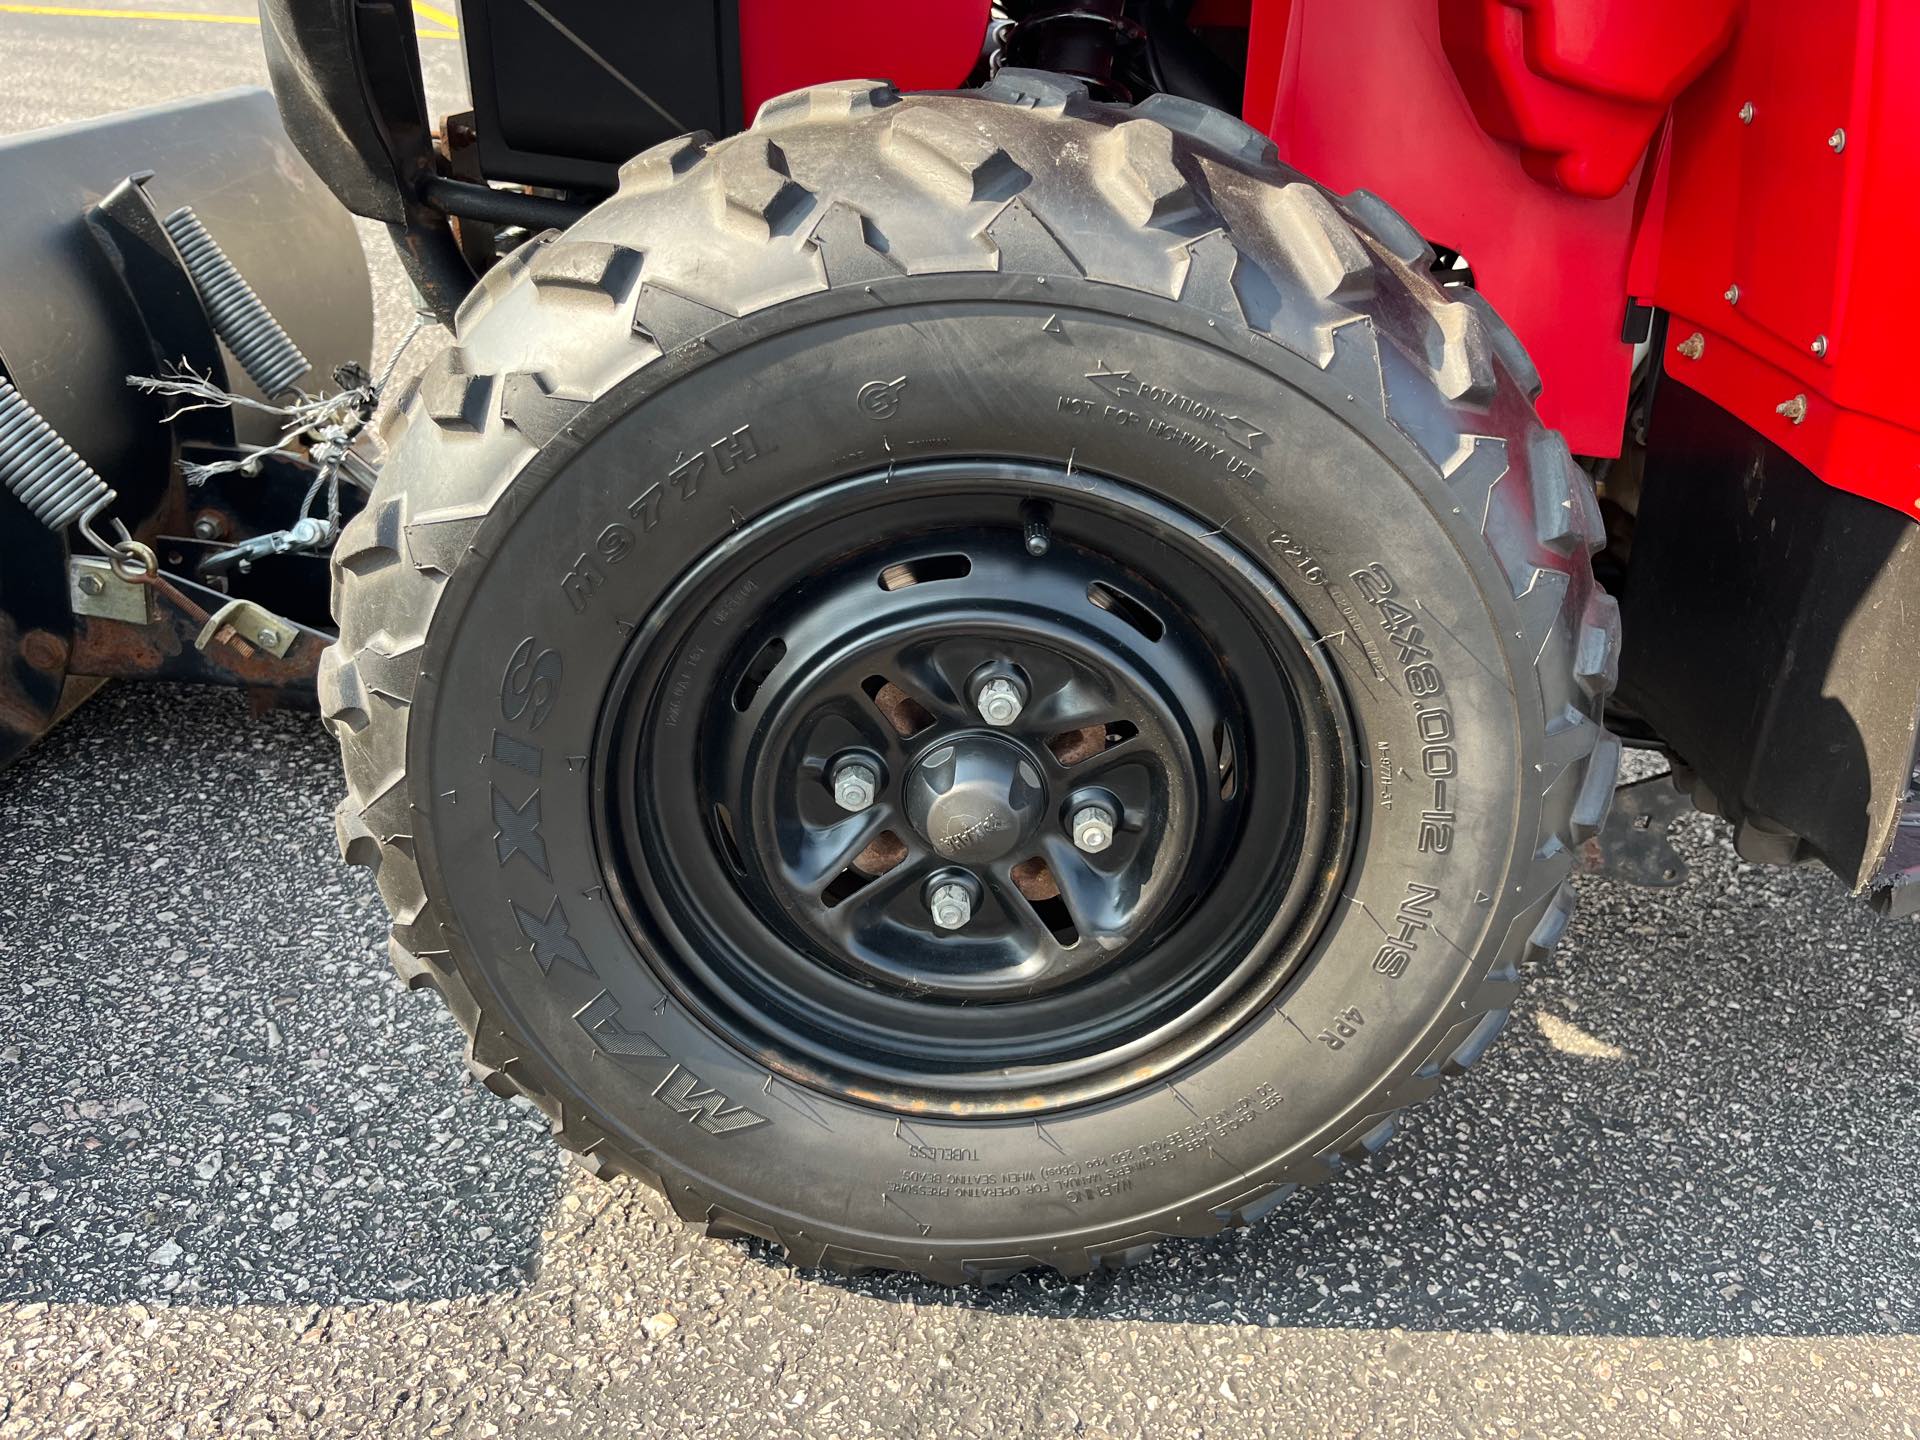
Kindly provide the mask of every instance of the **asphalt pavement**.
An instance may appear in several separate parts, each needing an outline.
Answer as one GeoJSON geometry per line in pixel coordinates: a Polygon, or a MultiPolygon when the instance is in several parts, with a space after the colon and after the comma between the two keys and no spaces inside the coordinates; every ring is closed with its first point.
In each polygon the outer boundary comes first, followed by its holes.
{"type": "MultiPolygon", "coordinates": [[[[1032,1276],[986,1293],[795,1271],[768,1247],[701,1240],[640,1186],[595,1182],[563,1165],[536,1118],[466,1080],[457,1032],[435,1002],[390,978],[378,896],[334,855],[328,815],[341,790],[332,743],[309,715],[253,716],[229,693],[123,685],[100,694],[0,781],[0,1436],[228,1435],[833,1436],[1912,1436],[1920,1422],[1920,931],[1877,921],[1822,872],[1758,870],[1737,860],[1718,821],[1689,816],[1675,827],[1688,878],[1659,892],[1588,879],[1566,945],[1535,970],[1517,1018],[1488,1061],[1414,1114],[1386,1155],[1224,1241],[1173,1244],[1150,1266],[1079,1283],[1032,1276]]],[[[26,14],[0,4],[0,132],[257,79],[258,31],[241,22],[26,14]]],[[[379,232],[371,232],[383,333],[395,334],[411,308],[379,232]]],[[[455,46],[427,41],[430,87],[443,108],[460,93],[455,46]]],[[[240,14],[237,0],[158,6],[240,14]]]]}

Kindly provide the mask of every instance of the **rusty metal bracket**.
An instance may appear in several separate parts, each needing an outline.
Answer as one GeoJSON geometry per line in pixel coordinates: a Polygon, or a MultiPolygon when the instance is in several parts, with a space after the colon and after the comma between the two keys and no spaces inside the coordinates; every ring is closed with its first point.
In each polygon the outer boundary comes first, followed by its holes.
{"type": "Polygon", "coordinates": [[[211,615],[196,638],[195,647],[204,652],[212,645],[252,644],[277,658],[285,658],[296,639],[297,628],[289,621],[246,599],[231,600],[211,615]]]}
{"type": "Polygon", "coordinates": [[[149,624],[99,615],[77,615],[68,668],[73,675],[123,679],[158,679],[246,688],[257,708],[289,707],[316,708],[315,676],[321,654],[333,636],[279,616],[250,601],[237,600],[177,575],[161,574],[140,588],[150,591],[153,617],[149,624]]]}

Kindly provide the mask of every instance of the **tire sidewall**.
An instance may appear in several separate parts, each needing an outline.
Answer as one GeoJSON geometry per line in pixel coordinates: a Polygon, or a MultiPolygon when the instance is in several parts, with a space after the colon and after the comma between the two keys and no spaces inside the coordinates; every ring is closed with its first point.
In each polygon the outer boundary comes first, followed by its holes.
{"type": "MultiPolygon", "coordinates": [[[[1420,1072],[1457,1027],[1484,1012],[1487,959],[1543,897],[1522,893],[1540,826],[1529,739],[1545,728],[1510,591],[1457,499],[1406,436],[1326,373],[1262,338],[1138,294],[1060,278],[943,275],[830,292],[758,312],[621,379],[521,469],[479,530],[434,613],[409,735],[409,766],[431,811],[415,828],[429,902],[490,1023],[515,1037],[521,1066],[549,1074],[646,1167],[782,1234],[826,1235],[849,1253],[1008,1256],[1185,1228],[1274,1183],[1305,1178],[1432,1082],[1420,1072]],[[751,519],[822,484],[899,461],[965,456],[1060,462],[1148,489],[1237,541],[1329,643],[1357,732],[1361,823],[1338,905],[1315,948],[1268,1011],[1170,1082],[1083,1109],[1014,1122],[901,1117],[796,1087],[710,1031],[664,990],[607,896],[593,837],[595,735],[607,689],[650,608],[685,570],[751,519]],[[1411,648],[1390,634],[1379,601],[1388,592],[1417,615],[1411,648]],[[878,418],[859,399],[863,386],[899,381],[897,407],[878,418]],[[557,684],[529,704],[530,660],[557,656],[557,684]],[[1447,849],[1434,848],[1438,812],[1452,815],[1447,849]],[[539,853],[520,843],[536,818],[539,853]]],[[[402,438],[394,469],[461,464],[460,446],[424,425],[402,438]]],[[[1385,346],[1383,364],[1414,370],[1385,346]]],[[[511,325],[511,305],[483,323],[511,325]]]]}

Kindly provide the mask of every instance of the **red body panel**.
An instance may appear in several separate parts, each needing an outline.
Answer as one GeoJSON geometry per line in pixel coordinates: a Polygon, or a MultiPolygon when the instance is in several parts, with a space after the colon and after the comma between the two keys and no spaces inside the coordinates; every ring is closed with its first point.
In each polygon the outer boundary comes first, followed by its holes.
{"type": "Polygon", "coordinates": [[[904,89],[948,89],[963,84],[982,53],[991,0],[929,0],[905,5],[896,0],[838,0],[830,6],[803,5],[794,0],[739,0],[741,81],[745,119],[750,120],[764,100],[810,85],[847,78],[884,78],[904,89]]]}
{"type": "MultiPolygon", "coordinates": [[[[1615,455],[1621,447],[1633,350],[1619,338],[1630,297],[1672,311],[1666,368],[1779,444],[1828,482],[1916,514],[1920,509],[1920,392],[1908,342],[1915,305],[1909,256],[1920,227],[1920,0],[1836,0],[1814,9],[1783,0],[1206,0],[1200,18],[1218,25],[1252,14],[1244,116],[1275,138],[1288,162],[1332,188],[1376,190],[1433,240],[1465,254],[1482,289],[1529,346],[1546,383],[1540,408],[1579,454],[1615,455]],[[1700,331],[1699,359],[1673,348],[1700,331]],[[1805,396],[1801,423],[1777,410],[1805,396]],[[1838,127],[1848,138],[1837,152],[1827,141],[1838,127]]],[[[977,61],[989,0],[842,0],[824,24],[817,10],[780,0],[741,0],[743,85],[748,115],[767,97],[826,79],[880,74],[908,88],[954,88],[977,61]]]]}
{"type": "Polygon", "coordinates": [[[1684,96],[1675,111],[1671,183],[1652,301],[1673,312],[1665,361],[1669,374],[1736,414],[1831,484],[1920,514],[1920,365],[1915,362],[1916,298],[1913,261],[1920,224],[1920,5],[1908,0],[1832,4],[1810,25],[1808,12],[1783,0],[1748,0],[1746,22],[1729,55],[1684,96]],[[1776,409],[1803,394],[1807,412],[1799,425],[1776,409]],[[1675,348],[1697,330],[1703,337],[1698,360],[1675,348]],[[1751,124],[1739,121],[1741,106],[1754,105],[1751,124]],[[1837,128],[1846,133],[1838,152],[1829,142],[1837,128]],[[1737,305],[1724,296],[1737,284],[1737,305]]]}
{"type": "Polygon", "coordinates": [[[1672,345],[1701,331],[1700,359],[1669,349],[1667,369],[1771,438],[1828,482],[1913,513],[1920,507],[1920,388],[1913,385],[1911,268],[1904,263],[1920,230],[1920,4],[1913,0],[1839,0],[1814,12],[1786,0],[1451,0],[1409,8],[1392,0],[1257,0],[1245,109],[1300,169],[1338,188],[1369,187],[1402,209],[1423,233],[1466,254],[1484,291],[1531,349],[1546,383],[1541,410],[1581,454],[1618,453],[1630,351],[1617,338],[1629,296],[1673,311],[1672,345]],[[1848,135],[1838,152],[1828,142],[1837,127],[1848,135]]]}

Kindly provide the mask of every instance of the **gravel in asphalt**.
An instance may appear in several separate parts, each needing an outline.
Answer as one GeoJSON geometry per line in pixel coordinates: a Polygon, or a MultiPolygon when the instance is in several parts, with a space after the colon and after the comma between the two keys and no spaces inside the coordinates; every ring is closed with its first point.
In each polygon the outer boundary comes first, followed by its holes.
{"type": "MultiPolygon", "coordinates": [[[[1514,1022],[1487,1062],[1417,1111],[1381,1159],[1305,1196],[1244,1236],[1171,1245],[1148,1267],[1078,1283],[1030,1276],[988,1293],[951,1292],[906,1279],[797,1273],[765,1246],[701,1240],[641,1186],[597,1183],[563,1165],[536,1118],[468,1081],[455,1028],[431,996],[407,993],[389,974],[378,896],[334,855],[328,812],[341,791],[332,743],[309,715],[253,716],[223,692],[122,685],[98,696],[0,781],[0,1281],[0,1438],[122,1435],[1077,1436],[1913,1436],[1920,1410],[1920,981],[1913,928],[1878,922],[1822,872],[1757,870],[1735,858],[1718,821],[1688,816],[1675,832],[1692,873],[1678,888],[1647,892],[1589,878],[1566,945],[1535,970],[1514,1022]]],[[[258,78],[258,35],[237,27],[19,17],[0,15],[0,130],[258,78]]],[[[374,248],[382,332],[392,336],[410,309],[390,256],[374,248]]],[[[428,49],[435,91],[458,93],[448,47],[428,49]]]]}

